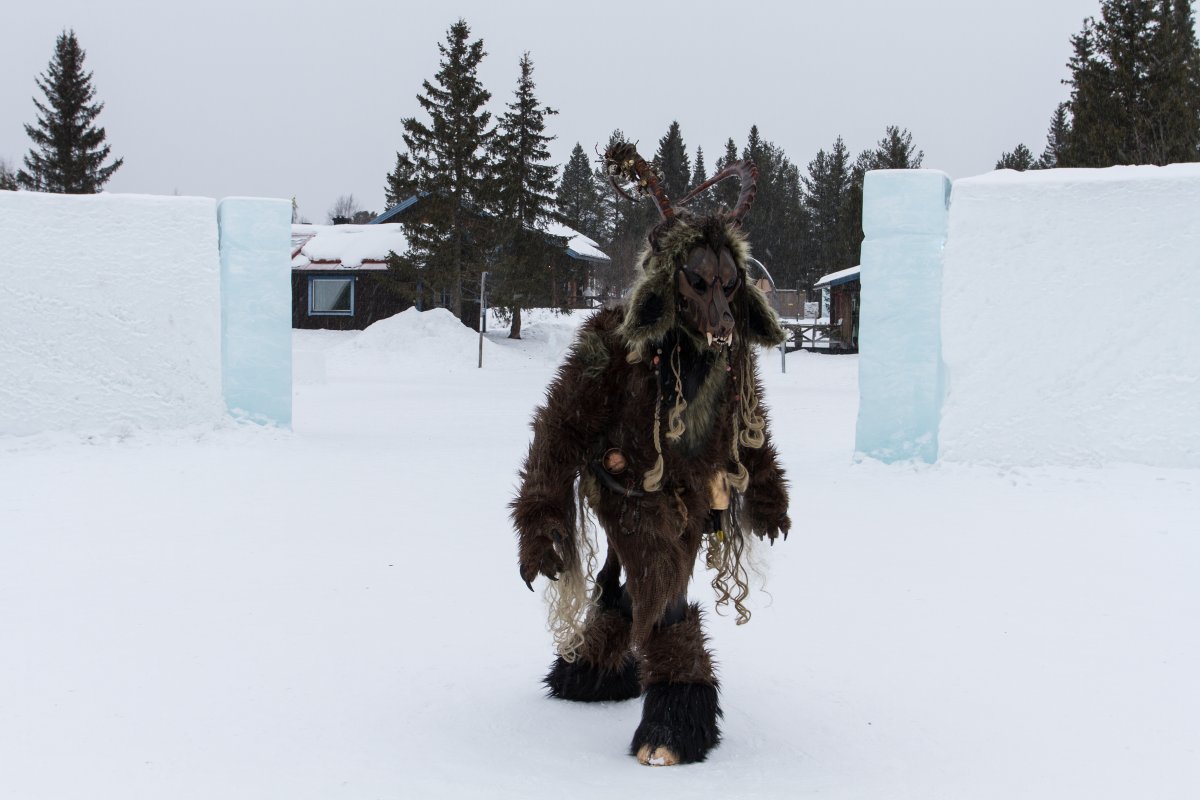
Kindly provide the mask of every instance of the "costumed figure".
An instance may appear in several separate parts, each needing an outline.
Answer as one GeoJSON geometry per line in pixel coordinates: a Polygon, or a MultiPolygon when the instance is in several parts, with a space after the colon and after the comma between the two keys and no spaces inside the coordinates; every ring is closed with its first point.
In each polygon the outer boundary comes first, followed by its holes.
{"type": "Polygon", "coordinates": [[[718,687],[697,604],[688,602],[687,591],[697,557],[703,552],[719,610],[732,605],[739,625],[748,620],[746,557],[750,534],[773,541],[789,531],[787,487],[767,427],[756,363],[755,348],[778,345],[786,336],[764,296],[747,277],[748,246],[739,228],[754,199],[757,170],[749,160],[731,165],[675,204],[666,196],[657,173],[630,144],[618,144],[605,153],[606,168],[615,189],[626,183],[655,201],[662,216],[639,259],[640,274],[624,306],[599,311],[585,323],[532,421],[534,434],[510,513],[519,537],[519,570],[528,586],[539,574],[550,579],[550,622],[558,653],[545,682],[552,697],[581,701],[620,700],[644,696],[642,717],[630,749],[642,764],[661,765],[702,761],[720,739],[718,687]],[[716,182],[735,176],[742,182],[737,207],[704,215],[693,214],[681,205],[716,182]],[[604,531],[608,549],[600,569],[590,521],[594,516],[604,531]]]}

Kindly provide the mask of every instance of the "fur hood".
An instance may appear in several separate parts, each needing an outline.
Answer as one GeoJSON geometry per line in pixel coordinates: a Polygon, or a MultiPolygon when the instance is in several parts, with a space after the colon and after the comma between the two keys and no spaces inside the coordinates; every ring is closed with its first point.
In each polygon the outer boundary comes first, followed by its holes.
{"type": "Polygon", "coordinates": [[[631,351],[640,351],[659,342],[677,325],[678,297],[675,274],[693,248],[706,245],[716,251],[727,246],[742,279],[742,284],[732,302],[737,334],[746,342],[762,347],[777,346],[788,337],[763,293],[749,280],[746,266],[750,248],[743,234],[720,213],[699,217],[679,209],[676,215],[660,224],[650,233],[648,245],[639,258],[640,274],[633,287],[619,332],[631,351]]]}

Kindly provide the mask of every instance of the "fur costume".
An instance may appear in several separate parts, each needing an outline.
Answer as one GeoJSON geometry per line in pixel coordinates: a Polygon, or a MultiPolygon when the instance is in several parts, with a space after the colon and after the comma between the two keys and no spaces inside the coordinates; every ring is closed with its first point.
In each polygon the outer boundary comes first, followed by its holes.
{"type": "MultiPolygon", "coordinates": [[[[717,685],[697,606],[687,603],[687,590],[697,558],[703,550],[720,607],[733,605],[740,625],[750,617],[742,603],[749,589],[743,558],[747,532],[773,541],[789,529],[787,489],[762,409],[755,349],[779,344],[785,335],[763,294],[746,278],[748,247],[740,231],[740,214],[723,212],[700,217],[666,204],[651,172],[643,183],[671,213],[651,231],[627,305],[598,312],[584,324],[534,418],[532,443],[522,469],[520,491],[510,508],[519,539],[520,574],[528,584],[540,574],[552,579],[550,616],[559,656],[545,680],[552,696],[576,700],[618,700],[644,695],[643,716],[630,749],[645,764],[702,761],[719,739],[717,685]],[[588,523],[593,515],[605,532],[608,550],[602,568],[593,575],[596,558],[588,523]]],[[[628,145],[626,166],[648,167],[628,145]]],[[[754,166],[742,164],[743,187],[754,166]]]]}

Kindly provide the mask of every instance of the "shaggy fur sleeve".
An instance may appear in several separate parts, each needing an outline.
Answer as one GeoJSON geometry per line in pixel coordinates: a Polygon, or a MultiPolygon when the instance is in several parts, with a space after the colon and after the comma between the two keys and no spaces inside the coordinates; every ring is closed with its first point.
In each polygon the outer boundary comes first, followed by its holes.
{"type": "Polygon", "coordinates": [[[790,528],[790,520],[788,516],[788,487],[772,438],[766,410],[761,404],[763,396],[761,381],[758,374],[757,359],[752,357],[753,373],[757,395],[760,399],[760,410],[767,424],[764,430],[765,441],[762,447],[757,449],[744,449],[741,454],[742,460],[750,475],[750,480],[743,497],[742,515],[747,526],[755,535],[768,538],[773,542],[782,533],[785,539],[790,528]]]}
{"type": "Polygon", "coordinates": [[[606,422],[608,395],[601,387],[611,358],[603,311],[585,325],[548,390],[545,404],[536,410],[532,424],[533,438],[520,473],[520,489],[510,505],[512,520],[518,534],[521,575],[527,582],[539,573],[551,576],[563,566],[554,549],[555,543],[572,536],[575,523],[575,480],[586,466],[588,448],[606,422]]]}

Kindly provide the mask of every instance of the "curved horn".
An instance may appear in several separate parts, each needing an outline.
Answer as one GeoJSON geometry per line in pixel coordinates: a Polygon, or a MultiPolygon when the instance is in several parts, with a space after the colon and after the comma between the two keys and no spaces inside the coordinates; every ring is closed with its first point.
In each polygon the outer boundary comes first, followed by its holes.
{"type": "Polygon", "coordinates": [[[636,145],[619,141],[608,148],[603,157],[606,172],[614,188],[625,194],[616,183],[621,182],[632,182],[635,190],[638,194],[652,196],[663,219],[671,219],[674,215],[674,209],[661,184],[661,178],[653,166],[645,161],[637,152],[636,145]]]}
{"type": "Polygon", "coordinates": [[[729,165],[708,180],[696,187],[676,204],[682,205],[688,202],[704,190],[727,178],[736,176],[740,179],[741,189],[737,204],[731,215],[736,225],[740,227],[744,218],[749,211],[755,199],[757,178],[758,173],[757,168],[753,162],[747,159],[729,165]]]}

